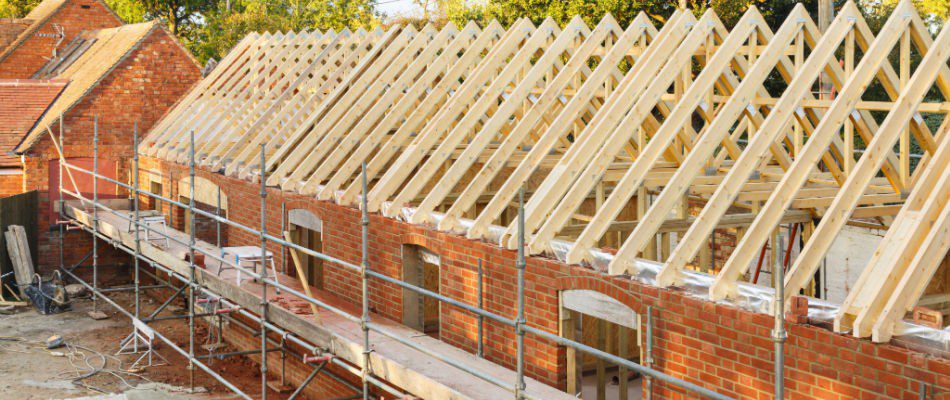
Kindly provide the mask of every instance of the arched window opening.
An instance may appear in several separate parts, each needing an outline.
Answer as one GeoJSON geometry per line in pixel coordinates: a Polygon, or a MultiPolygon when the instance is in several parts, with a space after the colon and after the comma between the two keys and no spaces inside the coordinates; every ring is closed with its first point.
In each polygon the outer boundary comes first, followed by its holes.
{"type": "MultiPolygon", "coordinates": [[[[181,222],[181,229],[190,235],[192,219],[194,220],[196,238],[219,247],[227,246],[226,228],[212,218],[192,213],[188,209],[177,208],[176,220],[181,222]]],[[[228,201],[227,196],[220,187],[209,180],[201,177],[196,177],[194,191],[195,208],[213,214],[227,217],[228,201]]],[[[190,201],[189,197],[191,193],[191,182],[189,176],[178,181],[178,193],[179,201],[186,204],[190,201]]]]}

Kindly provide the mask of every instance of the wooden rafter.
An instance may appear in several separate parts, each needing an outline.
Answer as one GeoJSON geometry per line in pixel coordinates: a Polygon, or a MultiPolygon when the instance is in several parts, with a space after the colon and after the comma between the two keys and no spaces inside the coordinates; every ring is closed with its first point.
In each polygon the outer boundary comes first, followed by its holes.
{"type": "Polygon", "coordinates": [[[868,218],[888,233],[836,318],[837,330],[887,341],[903,313],[914,304],[948,248],[947,232],[950,149],[950,69],[947,65],[950,27],[934,39],[908,0],[904,0],[875,37],[853,2],[847,2],[823,33],[800,4],[773,33],[753,6],[730,31],[711,10],[698,17],[678,10],[658,31],[642,13],[625,30],[609,15],[592,28],[576,17],[562,28],[549,19],[536,27],[523,18],[506,29],[494,21],[486,26],[395,27],[385,30],[249,35],[155,127],[142,144],[142,153],[182,164],[190,158],[190,134],[196,138],[195,158],[203,167],[248,180],[258,176],[261,144],[266,150],[267,185],[353,206],[361,194],[360,165],[367,165],[369,210],[481,239],[494,239],[509,249],[515,245],[512,203],[519,189],[526,188],[526,234],[530,254],[551,253],[554,239],[573,241],[563,261],[583,264],[600,245],[619,247],[607,271],[612,274],[633,273],[639,256],[664,262],[656,281],[662,286],[679,284],[684,270],[707,246],[714,229],[739,228],[739,241],[709,290],[713,300],[735,295],[738,282],[780,224],[817,221],[786,279],[786,294],[795,294],[806,285],[845,224],[868,218]],[[813,84],[823,71],[837,92],[835,98],[817,98],[813,84]],[[861,97],[875,78],[890,100],[869,101],[861,97]],[[909,145],[913,140],[925,152],[914,170],[909,167],[909,145]],[[922,114],[943,114],[943,124],[933,133],[922,114]],[[767,80],[777,74],[785,85],[779,94],[765,88],[767,80]],[[702,205],[698,216],[688,216],[686,203],[702,205]],[[913,69],[909,55],[914,48],[922,57],[913,69]],[[942,94],[944,101],[923,100],[931,92],[942,94]],[[895,67],[888,58],[895,51],[901,62],[895,67]],[[858,153],[855,135],[868,147],[858,153]],[[676,232],[679,242],[671,249],[670,233],[676,232]],[[874,113],[888,113],[879,125],[874,113]]]}

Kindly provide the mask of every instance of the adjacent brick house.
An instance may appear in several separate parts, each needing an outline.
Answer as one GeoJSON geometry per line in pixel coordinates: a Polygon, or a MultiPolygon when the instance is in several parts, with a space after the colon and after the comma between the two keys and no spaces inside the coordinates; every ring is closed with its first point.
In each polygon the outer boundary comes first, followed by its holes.
{"type": "Polygon", "coordinates": [[[117,27],[123,24],[119,16],[100,0],[45,0],[34,8],[24,19],[0,19],[0,78],[13,78],[24,79],[33,78],[37,71],[53,58],[54,52],[61,50],[78,34],[83,31],[117,27]]]}
{"type": "MultiPolygon", "coordinates": [[[[64,50],[64,57],[49,63],[36,72],[42,78],[53,77],[70,83],[21,139],[13,151],[22,157],[23,189],[40,191],[39,242],[40,265],[58,264],[57,252],[51,251],[58,240],[50,229],[55,223],[55,193],[59,183],[58,152],[49,137],[51,133],[58,135],[61,129],[64,139],[64,156],[83,166],[92,168],[94,130],[99,129],[99,167],[103,174],[124,181],[127,177],[128,160],[132,155],[133,132],[137,123],[140,132],[146,132],[200,77],[199,66],[184,47],[157,21],[85,32],[76,37],[64,50]]],[[[75,172],[76,186],[66,173],[63,187],[92,195],[92,181],[75,172]]],[[[78,255],[67,254],[66,262],[80,259],[89,248],[75,241],[69,241],[70,249],[75,248],[78,255]]],[[[116,186],[100,181],[98,191],[102,197],[117,196],[116,186]]]]}
{"type": "MultiPolygon", "coordinates": [[[[40,191],[38,252],[40,266],[59,264],[58,252],[52,250],[51,241],[58,241],[51,229],[55,223],[54,199],[49,195],[59,184],[58,152],[48,135],[62,131],[65,138],[64,156],[85,167],[92,167],[94,121],[98,117],[100,169],[104,175],[123,179],[131,152],[133,128],[137,123],[141,132],[147,131],[200,77],[199,66],[186,49],[158,22],[124,25],[103,3],[93,0],[69,0],[65,1],[47,1],[37,6],[28,19],[34,20],[0,56],[0,76],[37,79],[10,80],[0,84],[0,94],[5,100],[0,107],[0,116],[5,122],[0,137],[0,168],[0,194],[7,195],[33,190],[40,191]],[[54,39],[34,35],[54,23],[66,28],[64,34],[75,33],[58,45],[59,57],[49,60],[54,39]],[[114,28],[77,31],[118,25],[114,28]]],[[[78,262],[89,250],[88,237],[68,241],[65,263],[78,262]]],[[[79,192],[92,195],[92,181],[74,173],[79,192]]],[[[100,181],[98,191],[104,197],[118,195],[115,186],[100,181]]],[[[110,259],[100,257],[101,264],[110,264],[110,259]]],[[[64,184],[71,186],[73,181],[67,176],[64,184]]],[[[4,21],[6,28],[14,22],[4,21]]]]}

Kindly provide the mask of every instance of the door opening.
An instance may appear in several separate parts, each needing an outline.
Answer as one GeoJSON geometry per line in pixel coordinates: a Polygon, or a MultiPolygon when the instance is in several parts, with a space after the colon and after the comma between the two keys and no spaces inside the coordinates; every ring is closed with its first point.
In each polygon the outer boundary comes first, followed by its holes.
{"type": "MultiPolygon", "coordinates": [[[[587,290],[568,290],[561,293],[561,336],[576,341],[614,355],[639,363],[641,358],[639,320],[638,316],[624,304],[601,293],[587,290]]],[[[615,400],[642,399],[642,376],[623,367],[584,353],[567,348],[567,371],[568,377],[566,390],[582,399],[615,400]]]]}
{"type": "MultiPolygon", "coordinates": [[[[146,202],[147,209],[151,210],[162,211],[161,206],[158,199],[154,197],[145,195],[140,198],[140,202],[142,201],[146,202]]],[[[149,192],[157,195],[164,196],[162,184],[159,182],[152,181],[150,184],[149,192]]]]}
{"type": "MultiPolygon", "coordinates": [[[[218,222],[211,218],[203,215],[191,212],[190,210],[178,208],[177,211],[181,213],[183,225],[182,230],[187,234],[191,234],[191,221],[194,217],[195,231],[195,238],[217,246],[223,246],[227,244],[226,235],[226,227],[221,227],[218,222]]],[[[219,209],[214,205],[210,205],[199,201],[195,201],[194,205],[196,209],[204,211],[211,214],[220,214],[221,218],[226,218],[226,210],[219,209]]],[[[179,201],[187,205],[190,201],[186,196],[179,196],[179,201]]]]}
{"type": "MultiPolygon", "coordinates": [[[[323,268],[323,261],[318,258],[302,252],[297,252],[301,263],[301,269],[306,275],[306,280],[311,287],[320,290],[324,289],[323,268]]],[[[322,238],[322,232],[317,231],[299,226],[294,224],[290,224],[292,241],[303,247],[319,253],[323,253],[322,238]]],[[[290,271],[296,271],[295,269],[290,271]]]]}
{"type": "MultiPolygon", "coordinates": [[[[303,247],[318,253],[323,253],[322,235],[323,231],[323,223],[316,215],[305,209],[292,209],[287,212],[288,228],[292,242],[303,247]]],[[[324,290],[324,277],[323,260],[302,252],[297,252],[301,264],[299,269],[304,273],[307,284],[318,290],[324,290]]],[[[287,271],[296,276],[296,267],[287,271]]]]}
{"type": "MultiPolygon", "coordinates": [[[[440,256],[423,247],[415,245],[403,245],[403,280],[407,283],[422,287],[433,292],[440,293],[440,256]]],[[[437,299],[403,288],[403,318],[404,324],[435,338],[439,338],[440,324],[440,303],[437,299]]]]}

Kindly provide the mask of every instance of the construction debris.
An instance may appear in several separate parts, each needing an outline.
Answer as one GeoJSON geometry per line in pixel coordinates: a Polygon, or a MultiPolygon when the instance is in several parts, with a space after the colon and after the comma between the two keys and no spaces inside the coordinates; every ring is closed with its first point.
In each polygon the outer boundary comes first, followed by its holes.
{"type": "Polygon", "coordinates": [[[28,284],[25,289],[26,295],[37,310],[44,315],[60,313],[71,309],[70,301],[58,271],[54,275],[54,279],[44,281],[38,274],[35,274],[33,281],[28,284]]]}
{"type": "Polygon", "coordinates": [[[13,266],[15,274],[15,279],[21,296],[26,297],[26,287],[30,284],[34,274],[34,267],[26,233],[24,227],[17,225],[10,225],[7,232],[4,233],[6,244],[13,266]]]}
{"type": "Polygon", "coordinates": [[[75,284],[69,284],[65,285],[65,289],[67,294],[70,298],[77,298],[84,295],[88,293],[87,289],[84,285],[73,283],[75,284]]]}
{"type": "Polygon", "coordinates": [[[97,311],[91,311],[86,314],[91,318],[95,320],[103,320],[109,318],[109,316],[105,313],[101,311],[95,310],[97,311]]]}
{"type": "Polygon", "coordinates": [[[45,343],[47,349],[55,349],[63,346],[65,342],[62,336],[58,335],[53,335],[46,339],[45,343]]]}

